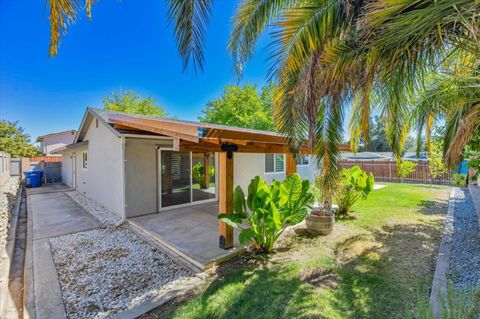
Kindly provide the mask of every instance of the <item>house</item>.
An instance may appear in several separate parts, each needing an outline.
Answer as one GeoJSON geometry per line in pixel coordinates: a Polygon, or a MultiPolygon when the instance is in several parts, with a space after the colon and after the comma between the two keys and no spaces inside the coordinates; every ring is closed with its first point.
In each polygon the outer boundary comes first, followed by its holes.
{"type": "MultiPolygon", "coordinates": [[[[343,152],[341,155],[342,160],[347,161],[395,161],[395,155],[391,152],[359,152],[355,153],[351,152],[343,152]]],[[[428,160],[428,152],[420,152],[419,156],[417,156],[416,152],[405,152],[403,156],[402,155],[402,160],[409,161],[424,161],[428,160]]]]}
{"type": "Polygon", "coordinates": [[[69,130],[67,131],[59,132],[55,133],[51,133],[46,135],[39,136],[36,140],[37,143],[40,143],[38,150],[47,156],[57,156],[60,154],[52,154],[52,151],[69,144],[73,143],[75,138],[76,130],[69,130]]]}
{"type": "MultiPolygon", "coordinates": [[[[287,174],[295,172],[313,181],[318,172],[306,146],[301,149],[302,155],[295,158],[289,151],[286,138],[278,133],[138,115],[87,108],[73,143],[55,151],[63,155],[62,174],[63,182],[101,204],[125,219],[133,219],[156,213],[193,206],[199,204],[211,203],[218,206],[217,211],[228,213],[233,211],[233,190],[238,184],[246,191],[250,180],[258,174],[269,182],[275,179],[283,180],[287,174]]],[[[230,226],[220,222],[220,238],[216,234],[214,239],[219,241],[221,247],[226,249],[233,247],[233,231],[230,226]]],[[[195,214],[197,230],[205,227],[199,214],[195,214]]],[[[210,220],[217,234],[218,221],[214,215],[210,220]]],[[[182,236],[192,235],[187,231],[182,236]]],[[[179,232],[178,224],[175,229],[179,232]]]]}

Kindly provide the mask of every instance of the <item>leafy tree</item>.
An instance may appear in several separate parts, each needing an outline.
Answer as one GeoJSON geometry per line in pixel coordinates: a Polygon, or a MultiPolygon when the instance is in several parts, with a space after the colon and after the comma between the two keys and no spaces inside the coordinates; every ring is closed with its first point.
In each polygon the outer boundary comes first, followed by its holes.
{"type": "Polygon", "coordinates": [[[442,146],[441,141],[436,141],[432,143],[430,150],[428,162],[429,166],[430,179],[430,183],[433,184],[433,180],[447,172],[447,167],[442,156],[442,146]]]}
{"type": "Polygon", "coordinates": [[[11,122],[4,120],[0,120],[0,150],[10,154],[13,157],[28,157],[38,155],[39,153],[35,147],[31,143],[30,138],[28,134],[24,133],[24,129],[18,125],[18,122],[11,122]]]}
{"type": "Polygon", "coordinates": [[[118,92],[113,92],[107,97],[103,99],[104,109],[112,111],[116,111],[134,114],[148,115],[152,116],[163,117],[168,117],[168,115],[162,107],[156,105],[156,101],[152,96],[146,97],[142,97],[137,93],[135,93],[129,90],[125,91],[121,90],[118,92]]]}
{"type": "Polygon", "coordinates": [[[202,115],[198,117],[199,121],[206,123],[219,124],[255,129],[274,131],[275,127],[273,122],[272,111],[272,103],[274,86],[271,84],[262,88],[259,93],[256,85],[247,84],[242,87],[231,85],[225,87],[223,91],[222,96],[212,101],[208,102],[202,111],[202,115]]]}
{"type": "Polygon", "coordinates": [[[397,169],[398,175],[401,179],[401,182],[403,182],[403,178],[407,177],[410,173],[415,172],[417,165],[418,164],[411,161],[407,161],[399,160],[401,161],[397,161],[397,169]]]}

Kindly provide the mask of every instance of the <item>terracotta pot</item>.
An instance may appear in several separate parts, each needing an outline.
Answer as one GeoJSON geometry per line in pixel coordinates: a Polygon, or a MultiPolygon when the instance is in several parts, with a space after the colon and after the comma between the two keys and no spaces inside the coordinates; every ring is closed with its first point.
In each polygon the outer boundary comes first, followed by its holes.
{"type": "Polygon", "coordinates": [[[333,212],[319,211],[312,211],[311,215],[307,215],[306,222],[307,231],[312,234],[328,235],[332,232],[334,223],[335,223],[335,218],[333,212]]]}

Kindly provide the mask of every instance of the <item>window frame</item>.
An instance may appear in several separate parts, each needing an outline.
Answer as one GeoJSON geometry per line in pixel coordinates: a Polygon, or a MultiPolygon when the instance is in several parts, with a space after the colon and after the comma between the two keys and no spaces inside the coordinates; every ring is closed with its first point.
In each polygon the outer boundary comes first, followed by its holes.
{"type": "Polygon", "coordinates": [[[304,166],[309,166],[310,164],[311,159],[309,155],[298,155],[298,158],[296,159],[300,159],[300,164],[298,163],[296,163],[296,165],[301,167],[304,166]],[[305,165],[302,160],[303,159],[307,159],[307,163],[305,165]]]}
{"type": "Polygon", "coordinates": [[[277,154],[271,153],[267,153],[265,154],[264,155],[264,174],[282,174],[286,172],[286,161],[285,154],[277,154]],[[273,155],[273,171],[271,172],[267,172],[266,169],[266,156],[269,155],[273,155]],[[276,160],[277,156],[282,156],[283,158],[283,166],[281,171],[277,171],[277,162],[276,160]]]}
{"type": "Polygon", "coordinates": [[[82,151],[82,169],[87,170],[88,170],[88,151],[82,151]]]}

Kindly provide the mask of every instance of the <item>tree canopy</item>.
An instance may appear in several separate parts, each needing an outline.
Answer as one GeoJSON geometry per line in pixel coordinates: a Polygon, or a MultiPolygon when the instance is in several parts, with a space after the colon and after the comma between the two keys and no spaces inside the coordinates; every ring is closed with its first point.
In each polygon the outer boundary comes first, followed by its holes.
{"type": "Polygon", "coordinates": [[[134,114],[148,115],[152,116],[163,117],[169,117],[165,110],[160,106],[156,105],[156,99],[151,96],[147,97],[143,97],[139,94],[129,90],[121,90],[118,92],[112,92],[110,95],[103,99],[104,109],[112,111],[116,111],[134,114]]]}
{"type": "Polygon", "coordinates": [[[24,129],[18,125],[18,122],[11,122],[4,120],[0,120],[0,150],[10,154],[13,157],[28,157],[37,155],[39,153],[35,146],[34,147],[31,143],[29,134],[24,133],[24,129]]]}
{"type": "Polygon", "coordinates": [[[247,128],[257,129],[262,130],[275,131],[275,126],[273,122],[272,109],[272,104],[274,87],[273,84],[264,87],[258,90],[256,85],[246,84],[242,87],[235,85],[230,85],[225,87],[220,97],[207,103],[201,112],[202,113],[198,118],[199,121],[206,123],[219,124],[247,128]]]}

